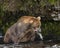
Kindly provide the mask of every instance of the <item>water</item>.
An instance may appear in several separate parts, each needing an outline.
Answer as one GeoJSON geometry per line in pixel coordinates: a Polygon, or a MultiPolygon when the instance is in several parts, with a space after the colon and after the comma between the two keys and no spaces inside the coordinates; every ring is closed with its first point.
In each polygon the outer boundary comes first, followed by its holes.
{"type": "Polygon", "coordinates": [[[60,48],[60,46],[58,44],[46,43],[45,43],[42,41],[38,42],[34,42],[30,43],[23,43],[18,45],[10,44],[2,44],[1,43],[0,48],[60,48]]]}

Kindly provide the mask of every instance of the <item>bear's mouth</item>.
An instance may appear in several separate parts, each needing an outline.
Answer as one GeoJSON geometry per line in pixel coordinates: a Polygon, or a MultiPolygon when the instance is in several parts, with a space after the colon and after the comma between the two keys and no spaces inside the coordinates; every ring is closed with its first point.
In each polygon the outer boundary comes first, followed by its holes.
{"type": "Polygon", "coordinates": [[[34,30],[34,32],[39,32],[39,28],[33,28],[34,30]]]}

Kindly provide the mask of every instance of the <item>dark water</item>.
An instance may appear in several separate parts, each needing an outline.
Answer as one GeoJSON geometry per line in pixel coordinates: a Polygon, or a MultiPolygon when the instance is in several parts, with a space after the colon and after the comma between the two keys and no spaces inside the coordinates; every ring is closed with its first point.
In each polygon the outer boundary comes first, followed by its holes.
{"type": "Polygon", "coordinates": [[[34,42],[26,43],[22,43],[18,45],[10,44],[2,44],[1,43],[0,48],[60,48],[59,44],[53,43],[52,42],[48,43],[47,42],[45,43],[42,41],[38,41],[40,42],[34,42]]]}

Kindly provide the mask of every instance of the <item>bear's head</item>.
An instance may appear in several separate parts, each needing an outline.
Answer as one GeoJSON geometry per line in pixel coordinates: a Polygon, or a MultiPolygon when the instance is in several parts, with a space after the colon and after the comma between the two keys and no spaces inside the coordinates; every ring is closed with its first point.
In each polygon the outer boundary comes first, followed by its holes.
{"type": "Polygon", "coordinates": [[[41,24],[41,18],[39,17],[34,17],[36,18],[31,18],[30,22],[31,24],[31,28],[36,32],[38,32],[40,30],[41,24]]]}
{"type": "Polygon", "coordinates": [[[23,27],[27,25],[30,25],[27,27],[26,28],[30,27],[36,32],[40,30],[41,26],[41,20],[40,16],[36,17],[30,16],[24,16],[19,19],[21,20],[18,20],[18,21],[18,26],[22,26],[22,24],[23,23],[24,24],[25,24],[23,27]],[[19,22],[23,22],[21,23],[19,23],[19,22]]]}

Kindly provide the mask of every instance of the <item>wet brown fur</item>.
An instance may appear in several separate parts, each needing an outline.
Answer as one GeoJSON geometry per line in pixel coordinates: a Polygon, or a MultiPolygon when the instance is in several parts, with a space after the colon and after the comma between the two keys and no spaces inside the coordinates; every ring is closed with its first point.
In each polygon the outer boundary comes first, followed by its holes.
{"type": "Polygon", "coordinates": [[[41,24],[40,20],[35,17],[29,16],[22,16],[18,21],[9,28],[8,29],[4,37],[4,42],[6,43],[10,42],[10,40],[15,43],[23,42],[32,41],[33,41],[35,37],[35,33],[33,29],[33,27],[39,28],[37,27],[42,25],[41,24]],[[21,24],[22,25],[19,24],[20,22],[21,24]]]}

